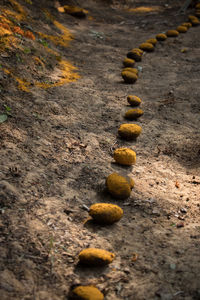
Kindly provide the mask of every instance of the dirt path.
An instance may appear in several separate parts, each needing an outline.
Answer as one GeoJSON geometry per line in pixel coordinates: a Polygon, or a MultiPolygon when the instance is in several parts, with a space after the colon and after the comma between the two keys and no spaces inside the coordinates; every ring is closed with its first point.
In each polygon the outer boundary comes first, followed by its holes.
{"type": "MultiPolygon", "coordinates": [[[[92,18],[78,20],[70,16],[59,14],[51,4],[42,4],[75,36],[67,48],[57,45],[57,50],[77,69],[80,79],[54,88],[44,89],[30,85],[30,93],[18,90],[16,82],[10,75],[1,72],[1,111],[5,104],[11,108],[12,115],[7,122],[0,124],[1,158],[0,183],[1,212],[0,283],[2,299],[66,299],[71,285],[78,284],[95,284],[104,294],[107,300],[128,299],[145,300],[200,299],[200,257],[199,241],[200,237],[199,208],[200,178],[199,96],[200,92],[199,65],[200,51],[199,27],[193,27],[187,33],[158,44],[154,52],[144,55],[142,61],[136,65],[140,67],[139,80],[133,85],[123,84],[120,74],[126,52],[159,33],[175,27],[188,19],[185,15],[176,15],[179,2],[169,1],[151,1],[152,6],[160,6],[160,10],[141,14],[131,13],[116,3],[111,6],[101,1],[87,1],[84,7],[92,18]],[[124,142],[117,137],[117,128],[125,121],[123,116],[128,107],[126,97],[130,94],[135,94],[143,100],[141,108],[146,112],[137,123],[142,126],[143,132],[136,142],[124,142]],[[86,222],[89,213],[83,208],[97,202],[117,203],[124,211],[124,218],[115,225],[102,227],[86,222]],[[87,247],[99,247],[116,253],[116,258],[109,268],[94,270],[77,267],[79,251],[87,247]],[[105,178],[114,171],[133,177],[136,186],[127,201],[115,201],[105,192],[105,178]],[[121,146],[129,146],[138,153],[135,167],[124,168],[115,164],[112,155],[112,150],[121,146]],[[133,262],[133,252],[138,254],[138,260],[133,262]]],[[[33,24],[50,32],[52,26],[49,20],[38,16],[41,0],[32,8],[24,1],[17,1],[32,11],[33,24]]],[[[55,71],[55,58],[42,49],[44,58],[51,64],[45,71],[59,77],[55,71]]],[[[16,56],[2,54],[0,66],[14,67],[16,56]]],[[[30,76],[31,65],[25,70],[21,61],[23,76],[30,76]]],[[[135,1],[135,6],[147,6],[149,1],[135,1]]],[[[39,72],[33,75],[36,80],[40,79],[39,72]]]]}

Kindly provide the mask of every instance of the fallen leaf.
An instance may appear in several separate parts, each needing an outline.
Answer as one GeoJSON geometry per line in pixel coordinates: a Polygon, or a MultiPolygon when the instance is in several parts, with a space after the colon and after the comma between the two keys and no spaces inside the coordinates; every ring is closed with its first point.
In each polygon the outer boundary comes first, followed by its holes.
{"type": "Polygon", "coordinates": [[[132,260],[133,262],[137,260],[138,258],[138,254],[137,253],[133,253],[132,256],[132,260]]]}
{"type": "Polygon", "coordinates": [[[180,188],[180,185],[178,181],[175,182],[175,187],[178,188],[180,188]]]}

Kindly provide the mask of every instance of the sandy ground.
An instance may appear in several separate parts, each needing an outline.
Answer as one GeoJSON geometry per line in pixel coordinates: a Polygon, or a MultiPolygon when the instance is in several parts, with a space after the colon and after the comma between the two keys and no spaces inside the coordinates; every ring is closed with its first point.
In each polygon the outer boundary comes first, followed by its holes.
{"type": "MultiPolygon", "coordinates": [[[[1,165],[0,176],[0,194],[1,204],[0,287],[1,299],[27,299],[47,300],[68,299],[69,288],[75,284],[94,284],[102,291],[108,300],[200,299],[200,225],[199,221],[200,167],[200,100],[200,50],[199,27],[194,27],[177,38],[168,38],[165,42],[157,44],[154,53],[145,53],[141,62],[136,65],[140,70],[138,81],[133,85],[124,84],[121,77],[122,62],[129,50],[159,33],[176,27],[187,19],[187,13],[193,13],[192,9],[184,15],[176,15],[182,1],[151,1],[151,6],[160,6],[160,10],[141,14],[126,11],[128,1],[120,5],[117,0],[111,5],[105,1],[85,1],[84,6],[92,17],[80,20],[68,15],[58,13],[51,1],[36,1],[34,7],[22,0],[18,1],[30,12],[37,30],[43,24],[43,29],[56,30],[41,13],[42,4],[75,36],[68,47],[57,46],[58,51],[76,67],[80,78],[73,82],[57,87],[42,89],[33,85],[28,93],[19,89],[13,77],[1,71],[1,93],[0,104],[2,112],[5,105],[10,106],[12,114],[5,123],[0,124],[1,165]],[[144,114],[137,123],[142,126],[143,132],[136,142],[127,142],[118,138],[117,131],[120,124],[125,123],[124,114],[128,107],[126,97],[130,94],[138,95],[142,100],[144,114]],[[97,202],[117,203],[124,211],[124,217],[116,225],[100,227],[87,220],[88,214],[84,207],[97,202]],[[99,269],[82,268],[78,266],[78,252],[87,247],[99,247],[116,253],[116,259],[107,268],[99,269]],[[105,189],[105,178],[113,172],[131,176],[136,184],[129,199],[122,201],[111,198],[105,189]],[[137,152],[137,163],[132,167],[122,167],[113,162],[112,151],[121,146],[128,146],[137,152]],[[133,260],[134,252],[138,254],[138,260],[133,260]]],[[[29,60],[24,64],[18,60],[16,72],[24,72],[24,77],[46,78],[52,74],[56,61],[41,49],[39,53],[51,63],[41,74],[34,73],[29,60]],[[32,73],[24,69],[24,65],[29,66],[32,73]]],[[[14,67],[16,59],[15,52],[6,57],[5,53],[0,56],[1,66],[14,67]]],[[[131,7],[148,6],[149,1],[134,1],[131,7]]],[[[36,42],[30,41],[37,51],[36,42]]]]}

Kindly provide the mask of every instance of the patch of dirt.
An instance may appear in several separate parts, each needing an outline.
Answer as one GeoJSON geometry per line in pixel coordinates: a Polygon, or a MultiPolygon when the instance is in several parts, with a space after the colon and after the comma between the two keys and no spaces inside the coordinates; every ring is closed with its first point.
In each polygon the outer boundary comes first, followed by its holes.
{"type": "MultiPolygon", "coordinates": [[[[176,27],[187,20],[187,14],[194,13],[191,7],[184,16],[177,13],[182,1],[145,1],[93,1],[79,2],[88,12],[86,19],[78,19],[66,14],[59,13],[56,7],[66,2],[42,1],[14,0],[1,2],[0,13],[11,22],[10,27],[17,26],[25,31],[30,30],[35,36],[34,40],[12,32],[12,39],[8,42],[3,35],[0,40],[0,114],[8,113],[8,120],[0,125],[0,155],[1,159],[0,180],[0,233],[0,285],[1,299],[52,300],[67,299],[70,288],[75,284],[95,284],[104,294],[107,300],[200,299],[199,253],[200,225],[199,221],[200,165],[199,113],[200,109],[199,55],[200,51],[199,27],[193,27],[186,33],[157,44],[154,53],[145,53],[141,62],[135,65],[140,69],[138,81],[133,85],[124,84],[121,77],[122,62],[128,51],[157,34],[176,27]],[[126,98],[130,93],[141,97],[144,114],[137,123],[142,126],[142,134],[134,143],[118,139],[117,130],[121,123],[125,123],[124,114],[129,107],[126,98]],[[96,202],[106,202],[118,204],[125,211],[122,220],[114,225],[101,227],[88,222],[88,213],[85,208],[96,202]],[[78,252],[87,247],[99,247],[115,253],[117,258],[107,268],[99,269],[81,268],[78,264],[78,252]],[[105,179],[112,171],[133,177],[135,185],[130,198],[124,201],[117,201],[108,195],[105,189],[105,179]],[[122,167],[114,163],[111,152],[121,146],[131,147],[137,154],[137,163],[132,167],[122,167]],[[127,10],[135,7],[150,7],[150,9],[131,11],[127,10]],[[26,16],[22,15],[21,7],[27,12],[26,16]],[[48,36],[56,36],[57,43],[48,36]],[[133,260],[136,252],[139,259],[133,260]]],[[[78,1],[67,1],[77,5],[78,1]]]]}

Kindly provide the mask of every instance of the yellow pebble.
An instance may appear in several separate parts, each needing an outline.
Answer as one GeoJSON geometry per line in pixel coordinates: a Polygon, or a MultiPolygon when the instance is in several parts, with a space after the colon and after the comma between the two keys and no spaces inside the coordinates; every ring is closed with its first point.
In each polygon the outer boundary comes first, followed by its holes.
{"type": "Polygon", "coordinates": [[[111,263],[115,257],[115,254],[102,249],[92,248],[88,248],[83,250],[79,253],[79,260],[81,264],[93,267],[98,266],[104,266],[111,263]]]}
{"type": "Polygon", "coordinates": [[[142,43],[139,47],[141,49],[148,52],[152,52],[154,49],[154,45],[152,43],[144,42],[146,43],[142,43]]]}
{"type": "Polygon", "coordinates": [[[133,140],[137,138],[141,133],[142,129],[139,125],[135,124],[124,124],[120,125],[120,126],[118,130],[118,134],[121,135],[119,136],[127,140],[133,140]]]}
{"type": "Polygon", "coordinates": [[[134,186],[134,182],[132,178],[122,176],[116,173],[113,173],[109,175],[106,180],[106,186],[108,190],[109,193],[114,197],[118,199],[125,199],[129,197],[131,193],[131,190],[134,186]]]}
{"type": "Polygon", "coordinates": [[[122,78],[124,79],[125,83],[130,83],[128,84],[134,83],[136,82],[138,78],[136,74],[134,72],[128,71],[122,71],[121,74],[122,78]]]}
{"type": "Polygon", "coordinates": [[[158,34],[156,35],[156,39],[159,41],[163,41],[167,39],[167,35],[163,33],[158,34]]]}
{"type": "Polygon", "coordinates": [[[104,296],[96,287],[92,286],[78,286],[72,290],[72,299],[77,299],[77,297],[81,300],[103,300],[104,298],[104,296]]]}
{"type": "Polygon", "coordinates": [[[135,60],[129,58],[125,58],[123,62],[123,65],[126,67],[133,67],[135,63],[135,60]]]}
{"type": "Polygon", "coordinates": [[[141,103],[142,102],[140,98],[134,95],[128,95],[127,99],[128,103],[132,106],[139,106],[141,103]]]}
{"type": "Polygon", "coordinates": [[[150,43],[155,46],[157,42],[157,39],[153,38],[149,39],[145,42],[147,43],[150,43]]]}
{"type": "Polygon", "coordinates": [[[122,218],[123,214],[123,210],[117,205],[106,203],[96,203],[91,206],[89,212],[90,216],[97,222],[101,224],[112,224],[118,221],[122,218]]]}
{"type": "Polygon", "coordinates": [[[188,28],[188,29],[193,26],[192,25],[190,22],[186,22],[181,25],[184,26],[188,28]]]}
{"type": "Polygon", "coordinates": [[[179,26],[178,26],[176,30],[180,33],[186,33],[188,29],[186,26],[181,26],[183,25],[179,26]]]}
{"type": "Polygon", "coordinates": [[[127,71],[135,73],[137,76],[138,74],[138,69],[136,68],[127,67],[123,69],[122,72],[127,71]]]}
{"type": "Polygon", "coordinates": [[[134,108],[136,109],[131,109],[126,112],[125,114],[125,118],[129,120],[135,120],[142,116],[144,112],[142,112],[144,111],[138,108],[134,108]]]}
{"type": "Polygon", "coordinates": [[[192,26],[198,26],[200,23],[200,21],[197,19],[193,19],[192,21],[191,19],[192,26]]]}
{"type": "Polygon", "coordinates": [[[129,53],[128,51],[127,57],[133,59],[137,62],[141,61],[142,57],[142,53],[144,52],[140,49],[139,50],[136,48],[132,49],[129,53]]]}
{"type": "Polygon", "coordinates": [[[119,148],[114,151],[114,159],[118,164],[130,166],[134,164],[135,164],[136,160],[136,153],[132,149],[126,148],[119,148]]]}
{"type": "Polygon", "coordinates": [[[179,34],[180,33],[176,30],[168,30],[166,33],[167,36],[170,37],[177,37],[179,34]]]}
{"type": "Polygon", "coordinates": [[[189,15],[188,18],[190,21],[197,19],[197,17],[193,15],[189,15]]]}

